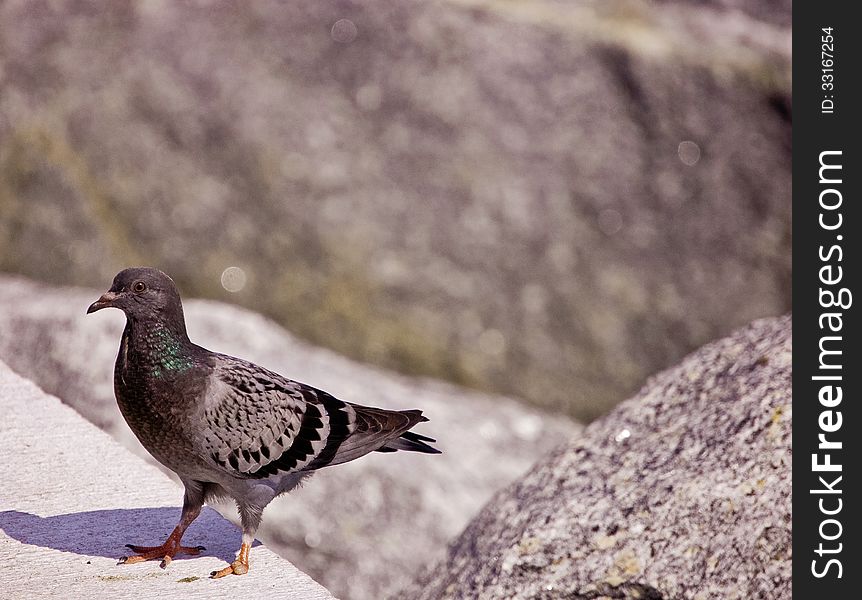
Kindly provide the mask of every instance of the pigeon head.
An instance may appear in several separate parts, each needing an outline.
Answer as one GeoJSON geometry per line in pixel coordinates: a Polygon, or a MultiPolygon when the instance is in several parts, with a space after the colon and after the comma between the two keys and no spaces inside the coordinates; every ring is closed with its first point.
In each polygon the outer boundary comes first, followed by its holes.
{"type": "Polygon", "coordinates": [[[104,308],[112,307],[121,309],[130,320],[141,320],[151,317],[183,321],[182,305],[178,290],[170,277],[158,269],[147,267],[126,268],[116,275],[110,289],[87,309],[88,314],[104,308]]]}

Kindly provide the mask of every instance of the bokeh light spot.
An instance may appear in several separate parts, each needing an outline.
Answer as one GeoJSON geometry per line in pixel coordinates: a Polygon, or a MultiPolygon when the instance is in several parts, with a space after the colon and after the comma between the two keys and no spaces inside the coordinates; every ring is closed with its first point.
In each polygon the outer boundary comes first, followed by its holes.
{"type": "Polygon", "coordinates": [[[225,290],[232,293],[236,293],[243,289],[247,281],[247,277],[243,269],[232,265],[224,270],[221,275],[221,283],[225,290]]]}
{"type": "Polygon", "coordinates": [[[514,424],[514,433],[521,439],[529,441],[534,441],[539,438],[543,428],[543,423],[541,418],[535,415],[525,415],[517,420],[514,424]]]}
{"type": "Polygon", "coordinates": [[[316,532],[309,532],[305,534],[304,539],[306,546],[310,548],[315,548],[319,546],[322,540],[320,534],[316,532]]]}
{"type": "Polygon", "coordinates": [[[622,216],[618,211],[611,209],[605,209],[598,215],[598,225],[602,232],[608,235],[612,235],[618,232],[622,227],[622,216]]]}
{"type": "Polygon", "coordinates": [[[380,87],[374,84],[366,84],[359,88],[356,94],[356,101],[360,108],[365,111],[372,111],[376,110],[380,107],[382,99],[382,93],[380,87]]]}
{"type": "Polygon", "coordinates": [[[682,141],[678,147],[678,154],[681,161],[688,166],[693,166],[699,161],[701,154],[700,146],[692,141],[682,141]]]}
{"type": "Polygon", "coordinates": [[[478,346],[483,353],[493,356],[500,356],[505,352],[506,344],[504,335],[498,329],[486,329],[479,337],[478,342],[478,346]]]}
{"type": "Polygon", "coordinates": [[[331,36],[334,41],[344,44],[348,44],[355,40],[358,33],[358,30],[355,24],[349,19],[341,19],[336,21],[331,30],[331,36]]]}

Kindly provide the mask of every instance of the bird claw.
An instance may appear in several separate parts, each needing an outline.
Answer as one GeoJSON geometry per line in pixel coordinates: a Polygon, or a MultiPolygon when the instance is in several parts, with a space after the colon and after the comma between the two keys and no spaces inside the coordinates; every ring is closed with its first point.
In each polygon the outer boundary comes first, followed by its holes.
{"type": "Polygon", "coordinates": [[[230,574],[241,575],[246,574],[249,569],[249,559],[250,543],[245,543],[241,544],[241,548],[236,560],[226,567],[218,571],[212,571],[210,575],[211,578],[216,579],[224,577],[230,574]]]}
{"type": "Polygon", "coordinates": [[[125,546],[137,554],[134,555],[121,557],[118,561],[118,565],[130,564],[157,559],[161,559],[160,567],[164,569],[169,565],[177,554],[197,555],[206,549],[203,545],[189,547],[169,544],[166,543],[161,546],[154,547],[140,546],[129,544],[125,546]]]}
{"type": "Polygon", "coordinates": [[[210,578],[217,579],[231,574],[242,575],[247,573],[249,569],[248,564],[244,563],[240,560],[236,560],[228,566],[220,570],[210,572],[210,578]]]}

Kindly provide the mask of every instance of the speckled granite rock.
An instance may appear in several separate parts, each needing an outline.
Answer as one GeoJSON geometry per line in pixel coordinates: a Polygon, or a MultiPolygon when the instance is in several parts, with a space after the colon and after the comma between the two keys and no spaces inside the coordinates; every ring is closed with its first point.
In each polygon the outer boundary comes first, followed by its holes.
{"type": "Polygon", "coordinates": [[[791,317],[760,320],[726,338],[708,345],[686,358],[679,366],[652,378],[638,395],[584,431],[583,436],[538,465],[522,480],[497,495],[451,546],[448,559],[428,572],[400,598],[550,598],[583,599],[606,598],[766,600],[791,598],[791,317]]]}
{"type": "MultiPolygon", "coordinates": [[[[374,455],[318,473],[305,487],[269,505],[259,536],[271,549],[290,559],[341,598],[376,600],[408,583],[423,564],[444,557],[446,545],[493,494],[525,472],[536,459],[577,432],[580,427],[565,418],[549,416],[505,398],[482,395],[432,381],[407,378],[359,364],[297,340],[273,322],[248,311],[215,302],[189,300],[185,304],[190,338],[208,347],[248,359],[327,390],[343,399],[390,408],[421,408],[431,420],[418,431],[437,437],[443,456],[374,455]]],[[[112,392],[113,365],[124,321],[118,310],[85,315],[86,306],[104,290],[51,287],[0,274],[0,358],[119,439],[125,445],[151,461],[120,417],[112,392]]]]}

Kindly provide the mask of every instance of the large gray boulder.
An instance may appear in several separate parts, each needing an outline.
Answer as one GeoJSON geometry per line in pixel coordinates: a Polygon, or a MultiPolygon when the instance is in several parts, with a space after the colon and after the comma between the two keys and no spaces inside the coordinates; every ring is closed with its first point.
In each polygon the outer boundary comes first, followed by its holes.
{"type": "Polygon", "coordinates": [[[712,600],[782,600],[791,598],[791,317],[758,321],[727,338],[704,347],[675,367],[651,379],[639,394],[585,430],[584,435],[544,460],[519,482],[498,494],[452,545],[447,559],[431,570],[400,597],[438,600],[442,598],[506,598],[573,599],[618,598],[712,600]]]}
{"type": "Polygon", "coordinates": [[[230,265],[243,268],[248,281],[230,300],[268,315],[306,339],[368,362],[517,396],[585,418],[593,418],[634,392],[647,376],[678,362],[685,353],[756,318],[784,312],[790,308],[791,238],[790,0],[647,1],[643,0],[488,2],[484,0],[359,2],[101,2],[0,2],[0,268],[54,282],[101,287],[123,266],[152,263],[170,272],[189,294],[227,299],[219,277],[230,265]]]}
{"type": "MultiPolygon", "coordinates": [[[[551,417],[506,398],[483,395],[436,382],[403,377],[356,363],[298,340],[271,321],[251,312],[216,302],[192,300],[184,302],[191,339],[213,349],[241,356],[326,390],[346,400],[389,408],[421,408],[431,420],[419,430],[437,438],[444,453],[439,456],[377,455],[319,472],[301,489],[269,505],[259,535],[265,543],[344,599],[378,599],[408,583],[424,563],[444,557],[446,545],[495,492],[525,472],[536,459],[580,430],[566,418],[551,417]]],[[[150,460],[119,414],[112,389],[113,364],[125,318],[117,310],[85,315],[86,308],[104,289],[56,288],[14,277],[0,276],[0,359],[57,396],[133,450],[150,460]]],[[[233,507],[219,506],[230,515],[233,507]]]]}

